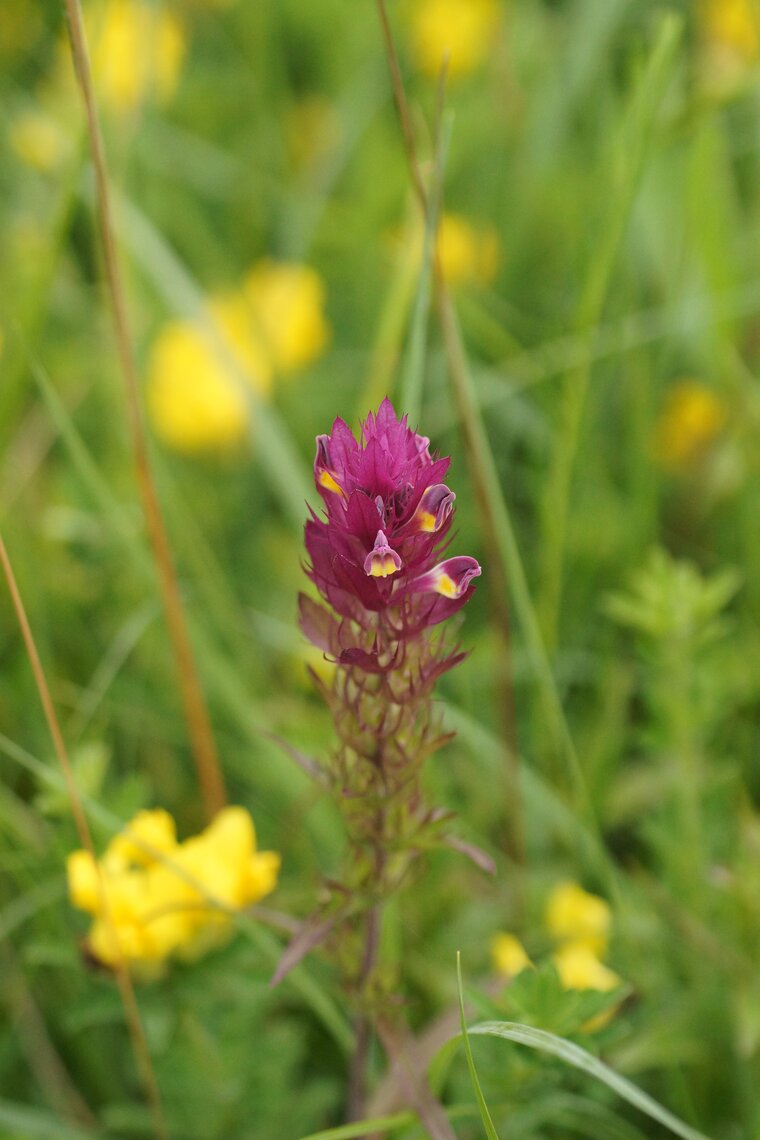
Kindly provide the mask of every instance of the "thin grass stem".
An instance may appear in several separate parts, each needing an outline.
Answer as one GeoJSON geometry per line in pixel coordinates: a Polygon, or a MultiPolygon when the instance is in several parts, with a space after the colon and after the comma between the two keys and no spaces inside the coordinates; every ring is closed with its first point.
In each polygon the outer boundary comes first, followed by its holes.
{"type": "Polygon", "coordinates": [[[543,527],[544,565],[540,580],[544,585],[539,601],[539,616],[545,645],[551,655],[557,644],[572,476],[579,445],[592,368],[596,335],[620,247],[636,197],[662,96],[672,73],[669,69],[681,30],[681,21],[673,14],[663,18],[657,41],[628,113],[620,156],[614,165],[612,186],[607,193],[608,203],[606,224],[595,249],[578,307],[577,332],[583,345],[577,364],[566,376],[562,392],[559,429],[552,451],[552,462],[544,494],[543,527]]]}
{"type": "MultiPolygon", "coordinates": [[[[43,711],[64,778],[72,814],[81,844],[98,867],[93,841],[46,678],[4,541],[0,534],[0,560],[16,616],[31,666],[43,711]]],[[[149,1104],[155,1136],[161,1140],[168,1140],[160,1094],[132,982],[113,928],[111,934],[114,945],[119,949],[115,965],[115,974],[135,1057],[149,1104]]],[[[100,874],[98,880],[103,915],[107,923],[111,923],[110,910],[103,880],[100,874]]]]}
{"type": "Polygon", "coordinates": [[[79,0],[65,0],[73,58],[85,109],[96,183],[99,224],[107,282],[113,313],[118,352],[126,393],[129,425],[138,483],[160,586],[170,638],[177,665],[183,707],[201,791],[207,816],[211,819],[226,803],[226,794],[207,707],[196,669],[171,550],[151,469],[140,399],[136,366],[127,315],[125,295],[115,242],[105,152],[97,114],[90,64],[79,0]]]}

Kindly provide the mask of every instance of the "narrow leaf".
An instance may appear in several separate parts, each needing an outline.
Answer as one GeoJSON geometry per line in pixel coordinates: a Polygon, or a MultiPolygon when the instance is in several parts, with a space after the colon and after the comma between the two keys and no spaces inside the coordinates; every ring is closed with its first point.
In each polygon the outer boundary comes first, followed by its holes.
{"type": "Polygon", "coordinates": [[[322,943],[328,936],[334,927],[338,919],[339,915],[332,915],[328,919],[320,921],[310,919],[304,922],[287,947],[281,958],[270,983],[271,988],[275,988],[300,961],[313,949],[322,943]]]}
{"type": "Polygon", "coordinates": [[[488,1140],[500,1140],[494,1125],[481,1089],[471,1050],[466,1022],[464,1004],[461,968],[461,953],[457,950],[457,979],[461,1029],[466,1058],[472,1084],[482,1121],[488,1140]]]}
{"type": "Polygon", "coordinates": [[[575,1043],[542,1030],[518,1023],[489,1021],[479,1024],[466,1031],[470,1035],[479,1035],[503,1038],[556,1057],[573,1067],[587,1073],[611,1089],[628,1102],[684,1140],[707,1140],[704,1134],[686,1124],[641,1090],[575,1043]]]}

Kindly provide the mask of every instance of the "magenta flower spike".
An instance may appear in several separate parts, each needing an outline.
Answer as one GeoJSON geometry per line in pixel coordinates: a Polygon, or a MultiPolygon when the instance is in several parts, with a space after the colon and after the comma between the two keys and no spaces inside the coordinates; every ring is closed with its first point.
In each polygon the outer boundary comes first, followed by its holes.
{"type": "Polygon", "coordinates": [[[430,700],[435,680],[464,657],[435,628],[467,604],[481,567],[471,556],[443,557],[453,519],[455,495],[444,482],[450,459],[431,455],[428,439],[414,432],[385,399],[376,414],[368,414],[357,440],[343,419],[335,419],[330,435],[318,436],[314,474],[325,512],[312,512],[304,531],[309,575],[327,606],[300,596],[301,629],[337,665],[331,687],[316,678],[335,721],[340,742],[325,772],[345,817],[353,847],[351,888],[366,887],[376,899],[386,890],[383,851],[412,854],[419,846],[430,846],[430,831],[441,828],[443,814],[423,807],[418,777],[423,761],[444,739],[430,700]],[[356,858],[362,850],[371,858],[356,858]]]}
{"type": "MultiPolygon", "coordinates": [[[[406,417],[399,420],[387,398],[376,415],[369,414],[357,441],[344,421],[336,418],[331,435],[318,437],[314,480],[327,508],[325,519],[313,513],[306,525],[305,541],[311,564],[308,573],[323,597],[341,618],[357,624],[362,630],[383,633],[392,640],[417,634],[449,617],[465,604],[472,592],[472,580],[482,572],[474,558],[460,557],[435,565],[451,525],[455,495],[443,482],[450,460],[430,457],[429,441],[408,427],[406,417]]],[[[320,638],[316,643],[339,660],[345,647],[336,642],[325,646],[320,638]]]]}

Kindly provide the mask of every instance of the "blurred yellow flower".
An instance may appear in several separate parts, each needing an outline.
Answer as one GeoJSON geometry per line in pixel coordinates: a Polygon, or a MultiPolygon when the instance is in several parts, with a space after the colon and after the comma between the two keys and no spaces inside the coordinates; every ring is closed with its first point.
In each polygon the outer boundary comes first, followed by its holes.
{"type": "Polygon", "coordinates": [[[151,866],[165,854],[170,854],[177,847],[176,826],[173,818],[165,809],[141,810],[123,831],[113,838],[107,849],[104,860],[107,867],[117,869],[133,864],[140,866],[151,866]]]}
{"type": "Polygon", "coordinates": [[[270,394],[273,373],[287,373],[306,365],[323,351],[330,333],[324,314],[324,287],[320,277],[308,266],[277,263],[266,258],[253,267],[239,291],[212,298],[207,307],[216,332],[184,320],[171,321],[159,333],[149,353],[146,396],[148,411],[157,435],[169,446],[186,453],[214,452],[233,448],[243,442],[249,422],[249,402],[246,397],[245,382],[262,397],[270,394]]]}
{"type": "Polygon", "coordinates": [[[494,281],[500,260],[500,245],[498,235],[493,227],[487,226],[477,227],[458,214],[444,213],[440,219],[438,231],[438,252],[443,273],[448,283],[453,287],[470,284],[485,286],[494,281]]]}
{"type": "Polygon", "coordinates": [[[607,993],[621,985],[621,980],[615,972],[603,964],[586,942],[568,942],[559,948],[554,954],[552,959],[564,988],[576,990],[594,990],[607,993]]]}
{"type": "Polygon", "coordinates": [[[727,410],[720,398],[706,386],[694,380],[683,380],[669,390],[655,427],[654,448],[656,457],[663,468],[674,472],[685,470],[703,457],[722,429],[727,419],[727,410]]]}
{"type": "Polygon", "coordinates": [[[250,271],[245,280],[244,291],[254,315],[255,327],[274,370],[283,373],[294,371],[313,361],[322,353],[329,339],[329,328],[324,316],[325,290],[320,276],[309,266],[290,263],[278,263],[271,259],[263,259],[250,271]]]}
{"type": "Polygon", "coordinates": [[[494,968],[497,973],[509,977],[515,977],[532,964],[521,942],[514,935],[506,933],[498,933],[491,941],[491,956],[494,968]]]}
{"type": "Polygon", "coordinates": [[[757,5],[757,0],[702,0],[700,11],[701,17],[701,67],[700,78],[704,87],[717,96],[728,95],[740,84],[748,69],[760,60],[760,10],[757,5]]]}
{"type": "Polygon", "coordinates": [[[429,76],[437,76],[447,60],[448,75],[455,78],[470,73],[482,63],[492,48],[499,24],[500,6],[497,0],[418,0],[412,5],[411,24],[411,46],[418,67],[429,76]]]}
{"type": "Polygon", "coordinates": [[[184,320],[172,321],[163,328],[152,346],[148,364],[146,396],[148,411],[156,433],[169,446],[186,453],[211,452],[236,446],[244,439],[248,423],[248,404],[243,385],[243,379],[262,395],[270,390],[271,372],[262,347],[255,335],[251,316],[244,297],[229,295],[211,301],[208,307],[217,334],[184,320]]]}
{"type": "Polygon", "coordinates": [[[606,954],[611,924],[611,912],[607,903],[602,899],[585,891],[579,884],[566,882],[556,886],[549,895],[545,911],[545,927],[556,941],[572,943],[576,947],[585,946],[593,956],[606,954]]]}
{"type": "Polygon", "coordinates": [[[703,6],[704,33],[711,44],[726,49],[736,56],[747,62],[754,62],[760,55],[760,16],[754,0],[708,0],[703,6]]]}
{"type": "Polygon", "coordinates": [[[40,110],[30,110],[20,114],[12,123],[9,129],[9,139],[11,147],[25,164],[44,173],[52,172],[69,150],[69,142],[65,135],[53,118],[40,110]]]}
{"type": "Polygon", "coordinates": [[[104,8],[95,15],[95,10],[91,8],[93,15],[90,41],[96,90],[103,102],[118,111],[127,112],[133,111],[150,96],[160,102],[168,101],[175,92],[185,51],[185,36],[182,26],[173,15],[162,7],[144,0],[106,0],[104,8]]]}
{"type": "Polygon", "coordinates": [[[87,941],[88,950],[102,965],[113,966],[122,958],[131,969],[146,976],[159,972],[169,957],[194,958],[227,937],[233,928],[231,912],[254,903],[274,890],[281,860],[277,852],[257,852],[255,830],[249,813],[241,807],[224,808],[203,833],[178,844],[173,819],[165,811],[140,812],[124,832],[115,837],[97,866],[87,851],[74,851],[66,861],[71,904],[95,916],[87,941]]]}

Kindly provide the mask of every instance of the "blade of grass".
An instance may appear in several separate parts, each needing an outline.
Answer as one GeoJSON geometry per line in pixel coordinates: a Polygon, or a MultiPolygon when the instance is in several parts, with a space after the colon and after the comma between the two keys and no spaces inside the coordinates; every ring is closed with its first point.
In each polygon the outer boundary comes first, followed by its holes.
{"type": "MultiPolygon", "coordinates": [[[[421,263],[408,343],[402,374],[400,400],[412,426],[419,423],[421,411],[429,317],[435,264],[439,211],[446,152],[451,131],[451,119],[444,123],[440,121],[436,128],[437,137],[434,174],[428,194],[428,206],[424,218],[424,237],[421,263]]],[[[441,121],[445,74],[439,82],[439,105],[438,116],[441,121]]]]}
{"type": "MultiPolygon", "coordinates": [[[[616,866],[596,831],[588,827],[539,772],[523,762],[520,768],[521,797],[526,809],[526,816],[534,820],[533,826],[536,833],[545,836],[547,828],[551,828],[559,841],[566,843],[569,849],[575,849],[582,864],[592,875],[609,884],[614,884],[616,905],[622,901],[616,866]]],[[[455,731],[469,750],[472,760],[482,765],[489,784],[503,759],[503,748],[499,738],[478,721],[450,702],[442,703],[444,714],[444,725],[455,731]]]]}
{"type": "Polygon", "coordinates": [[[417,1116],[409,1111],[396,1114],[339,1126],[310,1134],[300,1140],[355,1140],[362,1137],[371,1136],[379,1132],[393,1132],[414,1124],[417,1116]]]}
{"type": "Polygon", "coordinates": [[[0,963],[7,1002],[20,1048],[45,1100],[64,1122],[90,1128],[96,1126],[96,1117],[73,1081],[50,1033],[44,1016],[33,995],[11,945],[0,940],[0,963]]]}
{"type": "Polygon", "coordinates": [[[551,654],[556,648],[572,474],[578,447],[591,372],[593,344],[621,244],[636,197],[664,93],[672,77],[672,65],[682,29],[682,20],[672,12],[662,17],[651,55],[628,108],[621,139],[616,139],[616,153],[613,159],[612,185],[606,190],[607,215],[593,246],[594,251],[579,304],[576,323],[578,334],[585,339],[584,350],[578,364],[568,375],[563,386],[558,433],[552,449],[552,459],[543,500],[542,523],[544,560],[538,609],[544,643],[551,654]]]}
{"type": "Polygon", "coordinates": [[[394,373],[397,367],[404,335],[415,294],[415,279],[419,279],[417,251],[415,247],[416,219],[409,216],[406,221],[402,238],[402,246],[380,315],[372,346],[367,378],[362,387],[355,409],[355,419],[361,419],[366,415],[367,409],[377,407],[384,397],[394,391],[394,373]]]}
{"type": "Polygon", "coordinates": [[[0,1103],[0,1124],[6,1132],[6,1136],[15,1136],[22,1137],[26,1140],[108,1140],[108,1134],[99,1129],[93,1130],[82,1124],[72,1127],[63,1123],[58,1115],[2,1099],[0,1103]]]}
{"type": "MultiPolygon", "coordinates": [[[[498,369],[482,378],[476,393],[477,405],[482,412],[538,385],[553,380],[571,368],[580,367],[590,350],[591,365],[656,344],[672,336],[675,329],[685,341],[708,328],[715,327],[756,315],[760,306],[760,282],[755,281],[720,294],[709,293],[689,295],[676,306],[660,306],[635,312],[620,319],[597,325],[594,342],[589,350],[587,335],[572,334],[555,338],[505,359],[498,369]],[[710,310],[710,316],[705,319],[705,310],[710,310]]],[[[451,429],[457,422],[455,409],[442,404],[430,410],[426,421],[436,433],[451,429]]]]}
{"type": "Polygon", "coordinates": [[[59,875],[54,880],[47,880],[38,884],[17,897],[0,910],[0,943],[6,941],[11,933],[48,906],[60,901],[66,895],[59,875]]]}
{"type": "Polygon", "coordinates": [[[457,950],[457,981],[461,1031],[469,1073],[485,1132],[488,1140],[500,1140],[492,1120],[481,1088],[470,1045],[465,1014],[461,967],[461,953],[457,950]]]}
{"type": "Polygon", "coordinates": [[[555,1057],[572,1067],[588,1074],[615,1092],[622,1098],[684,1140],[707,1140],[706,1136],[682,1121],[648,1095],[575,1043],[542,1030],[517,1023],[488,1021],[463,1031],[469,1036],[479,1035],[502,1038],[555,1057]]]}
{"type": "Polygon", "coordinates": [[[313,494],[312,482],[303,459],[282,418],[274,407],[258,396],[241,371],[239,364],[227,347],[207,309],[202,288],[176,254],[147,218],[133,202],[119,195],[116,219],[119,230],[133,257],[165,300],[171,311],[196,322],[211,339],[215,350],[252,408],[251,434],[264,476],[270,484],[273,496],[278,499],[294,531],[300,534],[305,518],[305,503],[313,494]]]}
{"type": "Polygon", "coordinates": [[[121,626],[100,660],[89,682],[83,690],[67,724],[67,734],[70,741],[78,740],[87,728],[114,680],[149,627],[158,615],[158,608],[153,600],[134,611],[121,626]]]}
{"type": "MultiPolygon", "coordinates": [[[[30,355],[30,368],[63,442],[86,489],[99,509],[103,523],[118,542],[120,549],[147,582],[152,582],[152,563],[140,537],[134,533],[134,523],[124,505],[116,499],[94,460],[45,371],[30,355]]],[[[221,652],[202,624],[190,614],[191,628],[208,683],[213,684],[213,691],[233,714],[249,739],[258,746],[261,742],[259,731],[271,727],[271,716],[258,707],[255,700],[235,669],[231,668],[228,655],[221,652]]],[[[274,764],[267,771],[273,783],[285,789],[292,790],[288,769],[274,764]]],[[[229,628],[229,619],[217,612],[214,592],[204,594],[204,605],[220,623],[229,628]]],[[[240,638],[244,625],[239,621],[237,631],[240,638]]]]}
{"type": "MultiPolygon", "coordinates": [[[[24,341],[38,342],[44,323],[47,301],[61,254],[72,222],[84,158],[84,131],[75,141],[74,155],[62,178],[57,198],[51,212],[50,226],[43,256],[36,260],[33,282],[10,321],[21,325],[24,341]]],[[[11,432],[16,411],[25,397],[24,374],[27,363],[22,345],[17,344],[9,360],[5,363],[1,393],[2,427],[11,432]]]]}
{"type": "Polygon", "coordinates": [[[91,154],[95,174],[99,227],[119,358],[125,387],[129,425],[138,483],[167,621],[168,630],[176,661],[183,708],[207,816],[212,819],[227,800],[209,715],[196,669],[171,550],[152,474],[143,419],[136,366],[127,316],[126,300],[116,247],[104,146],[98,119],[80,0],[64,0],[73,59],[85,110],[91,154]]]}
{"type": "MultiPolygon", "coordinates": [[[[45,370],[34,357],[29,347],[24,346],[30,370],[65,447],[86,490],[98,507],[103,522],[147,583],[154,583],[153,565],[140,535],[135,533],[134,522],[129,512],[115,496],[99,469],[83,439],[45,370]]],[[[183,510],[178,517],[184,537],[183,549],[197,574],[197,581],[203,588],[203,610],[213,615],[216,627],[226,631],[231,652],[238,656],[245,655],[247,647],[242,636],[244,624],[239,613],[234,621],[235,601],[221,595],[221,585],[225,580],[214,565],[208,572],[205,565],[207,546],[189,512],[183,510]]],[[[190,613],[190,622],[195,640],[199,647],[201,659],[205,664],[209,638],[190,613]]]]}

